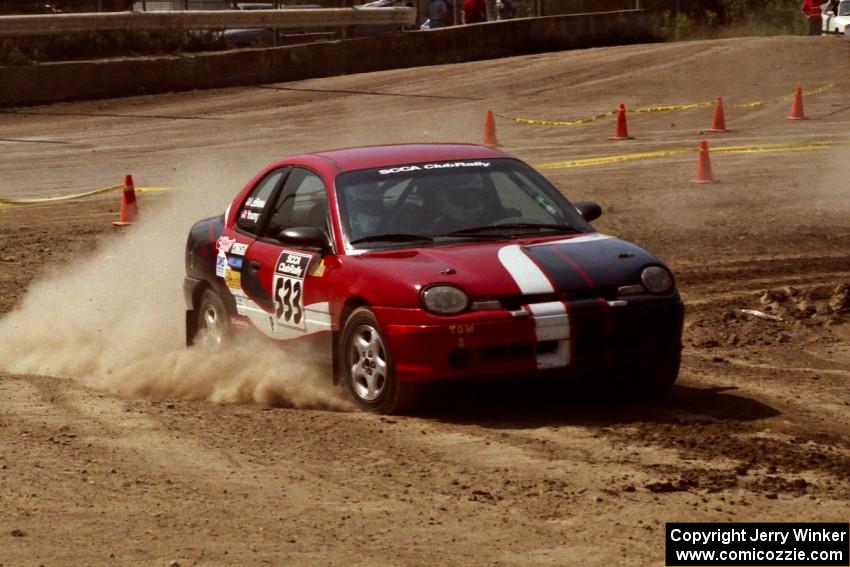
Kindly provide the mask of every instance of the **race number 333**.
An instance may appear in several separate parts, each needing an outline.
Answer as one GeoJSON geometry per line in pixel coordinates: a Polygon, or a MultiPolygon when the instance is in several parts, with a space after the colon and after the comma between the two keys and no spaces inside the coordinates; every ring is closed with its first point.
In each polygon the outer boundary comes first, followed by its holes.
{"type": "Polygon", "coordinates": [[[278,260],[275,270],[273,285],[273,295],[275,307],[275,318],[278,325],[302,330],[306,330],[303,299],[304,291],[304,279],[310,260],[312,256],[297,252],[283,251],[278,260]]]}

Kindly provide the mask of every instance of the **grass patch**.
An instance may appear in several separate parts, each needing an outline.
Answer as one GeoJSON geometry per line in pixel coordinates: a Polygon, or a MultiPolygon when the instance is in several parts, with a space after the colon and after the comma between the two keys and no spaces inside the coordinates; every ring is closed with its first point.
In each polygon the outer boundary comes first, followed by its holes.
{"type": "Polygon", "coordinates": [[[710,39],[751,36],[796,35],[804,35],[806,30],[804,20],[797,2],[770,0],[759,2],[751,0],[718,0],[709,8],[696,8],[689,11],[674,12],[667,9],[656,14],[654,24],[658,36],[667,41],[710,39]]]}
{"type": "Polygon", "coordinates": [[[131,56],[155,55],[222,50],[226,48],[224,42],[214,32],[158,31],[95,31],[42,38],[20,38],[0,40],[0,65],[26,65],[40,62],[78,60],[131,56]]]}

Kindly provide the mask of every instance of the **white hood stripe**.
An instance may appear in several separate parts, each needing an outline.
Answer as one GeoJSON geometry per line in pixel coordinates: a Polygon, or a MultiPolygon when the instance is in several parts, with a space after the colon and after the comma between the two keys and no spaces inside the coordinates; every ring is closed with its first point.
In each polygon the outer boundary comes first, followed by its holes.
{"type": "Polygon", "coordinates": [[[558,244],[574,244],[615,238],[611,236],[598,233],[593,233],[574,237],[559,240],[543,242],[544,243],[530,245],[529,247],[548,246],[558,244]]]}
{"type": "Polygon", "coordinates": [[[519,245],[511,245],[501,248],[498,252],[498,257],[503,266],[514,279],[522,294],[541,294],[554,292],[553,286],[540,267],[523,252],[519,245]]]}

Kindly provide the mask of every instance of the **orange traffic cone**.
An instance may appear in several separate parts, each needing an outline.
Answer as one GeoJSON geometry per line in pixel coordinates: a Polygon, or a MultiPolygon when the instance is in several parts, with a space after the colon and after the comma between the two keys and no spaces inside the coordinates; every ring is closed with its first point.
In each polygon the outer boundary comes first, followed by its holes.
{"type": "Polygon", "coordinates": [[[711,132],[726,132],[725,119],[722,98],[718,96],[716,100],[716,104],[713,115],[711,126],[708,131],[711,132]]]}
{"type": "Polygon", "coordinates": [[[805,120],[803,105],[802,90],[799,84],[796,88],[793,96],[791,109],[789,114],[786,118],[790,120],[805,120]]]}
{"type": "Polygon", "coordinates": [[[132,175],[125,175],[124,187],[122,193],[122,198],[118,221],[113,221],[113,226],[126,226],[132,224],[136,219],[138,215],[138,211],[133,180],[132,175]]]}
{"type": "Polygon", "coordinates": [[[491,110],[487,110],[485,117],[483,140],[483,144],[489,146],[496,146],[498,145],[493,114],[491,110]]]}
{"type": "Polygon", "coordinates": [[[620,140],[631,139],[628,133],[626,118],[626,113],[624,104],[620,104],[617,113],[616,125],[614,134],[607,139],[620,140]]]}
{"type": "Polygon", "coordinates": [[[713,177],[710,163],[708,143],[704,140],[701,140],[699,146],[699,152],[696,178],[691,181],[695,183],[711,183],[715,181],[713,177]]]}

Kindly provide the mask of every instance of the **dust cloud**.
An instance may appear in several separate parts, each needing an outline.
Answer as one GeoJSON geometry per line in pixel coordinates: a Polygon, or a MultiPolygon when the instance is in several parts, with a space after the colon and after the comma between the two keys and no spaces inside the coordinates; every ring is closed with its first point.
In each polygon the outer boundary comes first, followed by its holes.
{"type": "Polygon", "coordinates": [[[330,380],[329,364],[320,364],[314,353],[296,352],[262,339],[244,339],[221,353],[184,348],[184,307],[182,291],[185,240],[192,222],[221,212],[252,173],[227,174],[220,171],[220,164],[198,164],[190,168],[175,192],[165,197],[140,196],[140,219],[122,234],[103,240],[94,252],[53,269],[32,285],[20,305],[0,320],[0,368],[11,373],[48,375],[75,379],[89,385],[121,394],[208,400],[223,403],[251,403],[302,408],[347,409],[350,404],[337,396],[330,380]]]}

